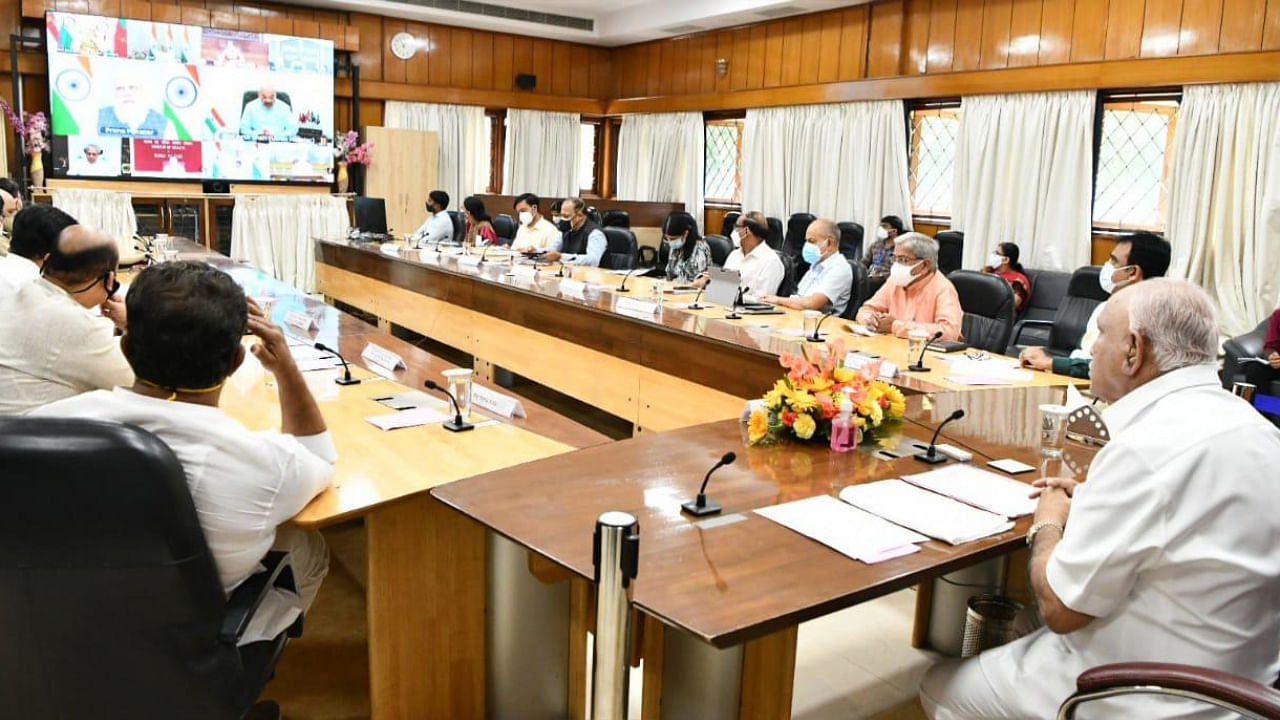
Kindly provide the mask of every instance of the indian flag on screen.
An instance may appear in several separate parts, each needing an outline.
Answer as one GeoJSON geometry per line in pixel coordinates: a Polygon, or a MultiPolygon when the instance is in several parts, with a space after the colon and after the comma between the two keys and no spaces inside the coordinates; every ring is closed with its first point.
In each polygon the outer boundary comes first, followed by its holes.
{"type": "MultiPolygon", "coordinates": [[[[81,135],[78,123],[62,95],[56,82],[51,94],[50,111],[51,128],[57,135],[81,135]]],[[[92,67],[88,57],[78,55],[76,59],[85,75],[86,81],[91,80],[93,76],[92,67]]]]}
{"type": "MultiPolygon", "coordinates": [[[[177,110],[170,101],[169,93],[166,91],[163,109],[164,115],[172,122],[177,140],[190,141],[194,139],[190,131],[177,110]]],[[[194,84],[195,89],[199,87],[199,73],[196,66],[188,64],[184,66],[194,84]]]]}

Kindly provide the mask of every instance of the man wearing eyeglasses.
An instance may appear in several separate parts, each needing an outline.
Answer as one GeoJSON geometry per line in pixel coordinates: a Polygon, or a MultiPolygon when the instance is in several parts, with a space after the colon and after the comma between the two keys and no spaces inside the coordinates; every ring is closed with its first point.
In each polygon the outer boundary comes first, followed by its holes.
{"type": "Polygon", "coordinates": [[[39,278],[0,298],[0,381],[0,415],[22,414],[47,403],[94,389],[105,389],[133,383],[133,374],[122,353],[114,332],[126,322],[123,300],[115,296],[120,284],[115,274],[119,254],[115,240],[105,233],[78,224],[63,229],[53,252],[45,259],[39,278]]]}

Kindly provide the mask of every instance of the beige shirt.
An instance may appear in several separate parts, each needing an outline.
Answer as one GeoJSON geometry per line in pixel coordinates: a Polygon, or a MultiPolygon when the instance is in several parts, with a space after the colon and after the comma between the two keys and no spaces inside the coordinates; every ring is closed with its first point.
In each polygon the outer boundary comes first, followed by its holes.
{"type": "Polygon", "coordinates": [[[132,384],[133,374],[122,353],[111,321],[82,306],[65,290],[42,278],[21,285],[15,292],[0,295],[0,394],[0,415],[20,414],[54,401],[92,390],[132,384]]]}
{"type": "Polygon", "coordinates": [[[40,273],[39,267],[29,259],[17,254],[9,254],[0,257],[0,294],[7,294],[15,291],[21,286],[32,282],[38,278],[40,273]]]}
{"type": "Polygon", "coordinates": [[[524,225],[519,226],[511,248],[516,251],[543,250],[548,250],[561,240],[561,233],[559,229],[545,218],[541,217],[532,227],[524,225]]]}

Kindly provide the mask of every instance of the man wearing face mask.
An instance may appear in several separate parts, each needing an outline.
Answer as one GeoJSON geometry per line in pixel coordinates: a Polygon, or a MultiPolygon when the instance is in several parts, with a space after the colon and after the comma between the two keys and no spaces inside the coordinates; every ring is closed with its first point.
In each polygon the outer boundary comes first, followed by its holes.
{"type": "MultiPolygon", "coordinates": [[[[1099,281],[1103,290],[1113,297],[1119,291],[1145,280],[1164,276],[1170,264],[1171,248],[1167,241],[1153,234],[1142,232],[1120,237],[1108,261],[1100,268],[1099,281]]],[[[1025,367],[1081,378],[1088,378],[1093,346],[1099,335],[1098,321],[1107,302],[1097,306],[1089,319],[1079,345],[1068,357],[1053,357],[1042,347],[1025,348],[1019,355],[1020,362],[1025,367]]]]}
{"type": "Polygon", "coordinates": [[[561,262],[565,264],[598,267],[607,248],[607,241],[604,233],[598,224],[588,218],[585,213],[585,202],[577,197],[565,199],[561,206],[560,228],[563,233],[551,246],[549,250],[543,257],[548,262],[561,262]]]}
{"type": "Polygon", "coordinates": [[[893,265],[893,257],[896,239],[906,231],[903,221],[898,216],[887,216],[881,219],[880,225],[876,229],[876,241],[867,248],[862,261],[867,268],[869,277],[873,279],[887,278],[893,265]]]}
{"type": "Polygon", "coordinates": [[[920,233],[911,232],[897,238],[893,257],[894,263],[886,282],[858,311],[857,322],[876,332],[905,337],[912,331],[923,331],[931,335],[941,331],[943,340],[954,341],[960,340],[963,314],[957,291],[945,275],[937,271],[938,245],[934,239],[920,233]]]}
{"type": "Polygon", "coordinates": [[[776,293],[785,275],[785,267],[776,252],[767,244],[768,230],[767,218],[762,212],[753,211],[740,216],[734,224],[735,246],[739,245],[726,259],[723,269],[740,272],[740,286],[746,289],[743,296],[744,302],[757,302],[776,293]]]}
{"type": "Polygon", "coordinates": [[[517,197],[514,207],[518,215],[519,226],[511,247],[516,252],[532,253],[549,249],[562,233],[540,213],[542,201],[539,197],[531,193],[525,193],[517,197]]]}
{"type": "MultiPolygon", "coordinates": [[[[1085,482],[1053,477],[1037,480],[1039,500],[1027,539],[1030,546],[1029,583],[1046,626],[1022,638],[963,660],[943,660],[928,671],[922,681],[920,700],[932,720],[1054,718],[1060,703],[1076,690],[1076,678],[1087,669],[1119,662],[1174,662],[1221,671],[1270,686],[1280,668],[1280,559],[1273,540],[1280,535],[1280,495],[1275,488],[1274,460],[1280,456],[1280,434],[1244,401],[1222,390],[1217,375],[1218,325],[1208,294],[1188,282],[1160,279],[1141,283],[1105,304],[1090,374],[1092,392],[1111,405],[1102,413],[1111,439],[1090,464],[1085,482]]],[[[1090,718],[1223,718],[1239,716],[1192,700],[1142,695],[1094,701],[1084,706],[1090,718]]]]}
{"type": "Polygon", "coordinates": [[[813,221],[806,230],[802,258],[811,265],[798,285],[796,293],[787,299],[772,294],[764,298],[764,302],[799,310],[817,310],[831,314],[840,314],[844,312],[852,293],[853,274],[848,262],[839,252],[839,231],[834,221],[826,218],[820,218],[813,221]]]}
{"type": "Polygon", "coordinates": [[[438,189],[429,193],[426,205],[428,217],[421,227],[410,236],[410,241],[419,247],[431,246],[452,241],[453,225],[447,210],[450,200],[449,195],[445,192],[438,189]]]}

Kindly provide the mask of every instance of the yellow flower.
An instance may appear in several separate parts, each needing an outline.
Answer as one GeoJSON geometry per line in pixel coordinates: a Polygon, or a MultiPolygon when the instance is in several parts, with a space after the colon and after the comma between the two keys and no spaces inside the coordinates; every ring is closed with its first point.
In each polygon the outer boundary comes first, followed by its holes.
{"type": "Polygon", "coordinates": [[[781,408],[783,402],[790,390],[788,384],[783,378],[776,382],[774,387],[764,395],[763,400],[767,407],[775,410],[781,408]]]}
{"type": "Polygon", "coordinates": [[[756,410],[751,413],[748,420],[748,434],[749,444],[758,444],[768,433],[769,429],[768,416],[766,412],[762,410],[756,410]]]}
{"type": "Polygon", "coordinates": [[[844,367],[838,367],[833,372],[833,379],[838,383],[845,384],[851,382],[856,377],[856,373],[852,370],[844,367]]]}
{"type": "Polygon", "coordinates": [[[889,399],[889,405],[886,412],[887,416],[894,419],[899,419],[904,417],[906,409],[906,400],[899,388],[892,386],[887,386],[884,395],[889,399]]]}
{"type": "Polygon", "coordinates": [[[811,379],[805,384],[808,391],[815,394],[829,391],[833,386],[833,382],[831,378],[824,375],[820,375],[811,379]]]}
{"type": "Polygon", "coordinates": [[[811,438],[816,430],[816,424],[813,418],[807,414],[799,414],[793,425],[793,430],[798,438],[806,440],[811,438]]]}
{"type": "Polygon", "coordinates": [[[816,398],[808,392],[800,391],[792,391],[788,398],[790,407],[798,413],[803,413],[815,409],[818,405],[816,398]]]}

